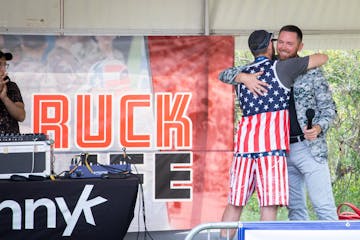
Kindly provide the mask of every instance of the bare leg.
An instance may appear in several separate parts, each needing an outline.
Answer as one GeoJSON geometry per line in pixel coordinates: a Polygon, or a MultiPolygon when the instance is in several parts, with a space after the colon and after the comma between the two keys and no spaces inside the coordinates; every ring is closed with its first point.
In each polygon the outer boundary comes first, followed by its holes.
{"type": "Polygon", "coordinates": [[[260,221],[275,221],[277,217],[277,210],[278,206],[263,206],[265,207],[260,207],[260,221]]]}
{"type": "MultiPolygon", "coordinates": [[[[236,206],[228,204],[225,209],[222,217],[222,221],[224,222],[228,222],[239,221],[242,211],[243,207],[241,206],[236,206]]],[[[231,239],[233,238],[235,234],[237,229],[230,229],[229,232],[229,239],[231,239]]],[[[221,229],[220,234],[220,236],[225,237],[227,236],[227,229],[221,229]]]]}

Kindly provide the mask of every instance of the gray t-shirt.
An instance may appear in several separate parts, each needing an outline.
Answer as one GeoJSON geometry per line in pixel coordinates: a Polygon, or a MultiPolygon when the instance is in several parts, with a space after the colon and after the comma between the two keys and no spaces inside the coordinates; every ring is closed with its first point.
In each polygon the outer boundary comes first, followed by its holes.
{"type": "Polygon", "coordinates": [[[290,88],[293,84],[298,76],[306,72],[307,70],[308,65],[309,61],[309,56],[304,56],[306,57],[299,57],[276,61],[276,74],[277,74],[280,81],[286,88],[290,88]]]}

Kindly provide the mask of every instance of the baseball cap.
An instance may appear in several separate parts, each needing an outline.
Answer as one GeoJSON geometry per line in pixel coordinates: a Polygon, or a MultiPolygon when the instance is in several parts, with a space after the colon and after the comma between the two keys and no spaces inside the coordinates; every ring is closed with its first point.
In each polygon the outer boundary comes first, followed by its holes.
{"type": "Polygon", "coordinates": [[[1,51],[0,52],[0,58],[5,58],[7,61],[12,60],[13,57],[11,53],[7,52],[8,53],[5,53],[1,51]]]}
{"type": "Polygon", "coordinates": [[[253,32],[252,32],[249,37],[248,40],[248,44],[251,51],[256,54],[257,53],[263,52],[268,46],[270,41],[271,41],[273,34],[268,32],[265,30],[257,30],[253,32]]]}

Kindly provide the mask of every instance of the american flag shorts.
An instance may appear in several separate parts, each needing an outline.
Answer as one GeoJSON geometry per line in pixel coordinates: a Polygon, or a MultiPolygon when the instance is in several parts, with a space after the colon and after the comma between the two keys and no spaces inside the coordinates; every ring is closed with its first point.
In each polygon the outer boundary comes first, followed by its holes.
{"type": "Polygon", "coordinates": [[[229,204],[237,206],[245,206],[256,188],[258,201],[260,206],[271,206],[275,205],[280,206],[284,206],[288,205],[288,181],[286,157],[286,151],[282,150],[276,150],[268,152],[258,153],[235,154],[230,171],[230,190],[228,198],[229,204]]]}

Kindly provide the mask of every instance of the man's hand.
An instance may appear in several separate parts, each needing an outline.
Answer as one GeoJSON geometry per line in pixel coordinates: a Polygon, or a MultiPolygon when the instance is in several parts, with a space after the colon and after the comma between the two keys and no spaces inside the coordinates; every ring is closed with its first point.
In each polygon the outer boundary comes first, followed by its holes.
{"type": "Polygon", "coordinates": [[[0,88],[1,88],[0,95],[0,99],[5,99],[3,98],[7,97],[7,88],[6,84],[1,87],[0,88]]]}
{"type": "Polygon", "coordinates": [[[317,125],[313,125],[311,129],[307,129],[307,128],[306,126],[303,130],[305,139],[309,140],[313,140],[317,138],[317,137],[321,132],[322,131],[320,125],[316,124],[317,125]]]}
{"type": "Polygon", "coordinates": [[[258,80],[259,76],[263,74],[263,72],[258,72],[253,74],[241,73],[236,76],[235,81],[239,83],[243,83],[250,91],[252,93],[256,96],[262,95],[266,93],[269,90],[265,89],[268,87],[268,84],[260,80],[258,80]]]}
{"type": "Polygon", "coordinates": [[[4,99],[2,98],[7,96],[7,88],[6,83],[10,80],[6,79],[8,80],[4,80],[4,77],[6,77],[6,75],[4,76],[0,76],[0,99],[4,99]]]}

